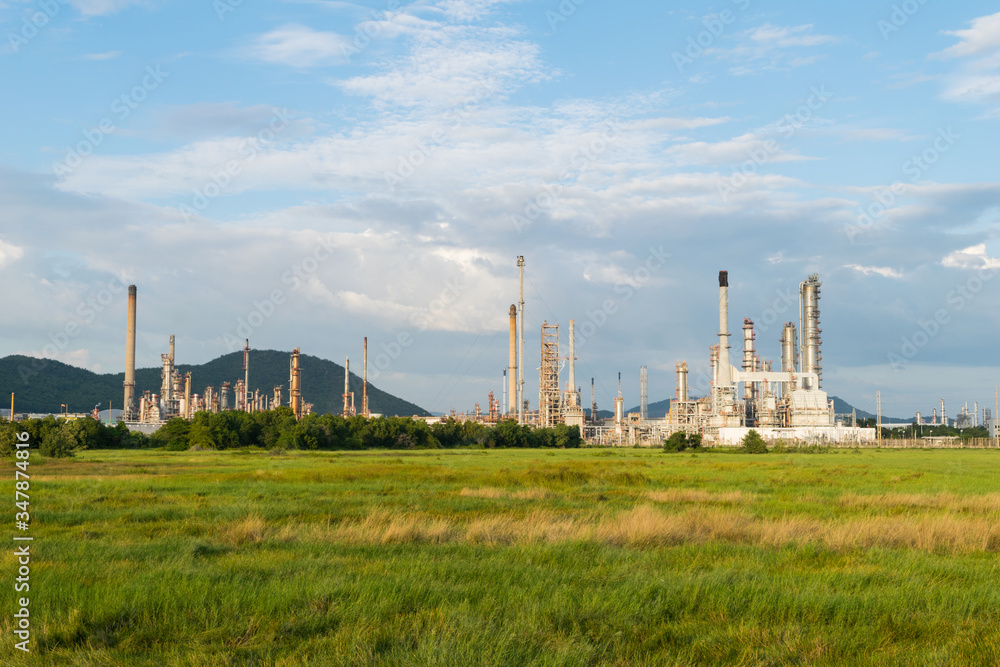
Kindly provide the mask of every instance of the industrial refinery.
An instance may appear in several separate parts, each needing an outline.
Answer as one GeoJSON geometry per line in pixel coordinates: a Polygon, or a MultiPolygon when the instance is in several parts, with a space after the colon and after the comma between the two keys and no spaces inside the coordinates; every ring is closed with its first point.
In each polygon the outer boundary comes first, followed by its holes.
{"type": "MultiPolygon", "coordinates": [[[[701,434],[708,443],[737,445],[751,428],[770,440],[852,443],[875,442],[875,429],[837,423],[832,402],[821,388],[822,352],[819,302],[821,283],[814,274],[799,285],[799,322],[785,322],[780,339],[780,371],[758,353],[753,321],[745,318],[742,330],[742,362],[738,369],[732,362],[729,320],[728,272],[720,271],[718,299],[719,317],[718,343],[709,346],[710,394],[696,398],[690,395],[687,360],[676,363],[676,393],[668,413],[659,417],[648,415],[648,368],[640,367],[640,413],[625,415],[619,372],[618,394],[614,399],[614,418],[598,419],[592,379],[590,418],[582,410],[575,370],[575,321],[568,321],[568,356],[559,356],[559,325],[546,322],[541,325],[538,410],[532,413],[523,395],[524,343],[524,257],[518,257],[520,296],[518,304],[510,306],[510,341],[507,374],[510,397],[506,416],[518,418],[519,423],[543,426],[563,424],[579,426],[588,441],[605,444],[657,443],[677,431],[701,434]],[[564,361],[568,376],[564,385],[559,380],[564,361]]],[[[477,409],[471,418],[490,421],[477,409]]]]}
{"type": "MultiPolygon", "coordinates": [[[[177,369],[175,361],[175,336],[170,334],[168,352],[161,355],[161,385],[159,394],[146,390],[136,402],[135,389],[135,346],[137,298],[137,286],[131,285],[128,289],[128,303],[126,341],[126,358],[123,406],[123,419],[129,427],[137,430],[152,431],[170,419],[177,417],[188,419],[201,410],[214,413],[232,410],[254,413],[283,406],[283,385],[275,386],[270,394],[257,388],[250,390],[250,345],[247,339],[243,349],[243,376],[233,383],[226,381],[219,388],[207,386],[202,394],[192,393],[192,373],[181,374],[177,369]]],[[[301,387],[300,348],[294,348],[289,359],[289,394],[287,403],[297,420],[312,412],[314,406],[303,399],[301,387]]],[[[349,359],[345,359],[345,378],[343,416],[359,414],[371,417],[368,406],[367,360],[367,336],[364,340],[364,374],[360,414],[355,409],[353,392],[349,390],[349,359]]]]}
{"type": "MultiPolygon", "coordinates": [[[[518,256],[519,298],[509,309],[509,349],[501,402],[490,392],[486,411],[477,403],[473,412],[449,416],[493,425],[502,419],[515,419],[520,424],[545,428],[562,424],[579,427],[586,441],[611,445],[657,444],[677,431],[702,435],[706,443],[737,445],[752,428],[768,440],[850,443],[875,442],[877,430],[837,421],[832,402],[822,388],[822,342],[820,316],[821,281],[813,274],[799,284],[799,320],[786,322],[776,343],[780,361],[778,369],[760,354],[752,319],[743,319],[741,350],[733,351],[729,321],[729,279],[727,271],[718,272],[718,339],[708,347],[709,382],[704,396],[692,396],[688,360],[676,362],[676,391],[667,414],[648,414],[648,367],[640,367],[640,412],[625,415],[620,373],[612,418],[599,419],[591,377],[591,410],[585,413],[576,376],[575,321],[570,318],[565,329],[568,353],[560,355],[560,324],[543,321],[539,334],[538,394],[537,409],[533,410],[524,393],[524,371],[529,363],[525,354],[524,256],[518,256]]],[[[174,336],[170,336],[168,353],[161,354],[161,393],[146,391],[135,401],[135,342],[136,286],[129,286],[124,393],[125,422],[137,425],[158,425],[174,417],[191,418],[197,411],[260,411],[283,406],[283,386],[275,386],[270,394],[250,387],[250,340],[243,347],[243,376],[216,388],[209,386],[201,394],[193,393],[191,373],[182,374],[176,369],[174,336]]],[[[364,340],[364,383],[359,408],[349,385],[350,358],[344,360],[343,416],[369,415],[367,377],[367,336],[364,340]]],[[[303,401],[298,347],[289,360],[289,394],[287,403],[298,419],[312,411],[312,405],[303,401]]],[[[974,421],[965,408],[962,421],[974,421]]]]}

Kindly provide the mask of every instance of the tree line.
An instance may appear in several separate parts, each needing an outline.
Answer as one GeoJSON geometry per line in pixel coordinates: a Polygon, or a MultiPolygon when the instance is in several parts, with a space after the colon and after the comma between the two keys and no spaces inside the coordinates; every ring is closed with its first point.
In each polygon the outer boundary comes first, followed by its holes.
{"type": "Polygon", "coordinates": [[[287,450],[425,449],[469,447],[500,448],[576,448],[582,445],[579,427],[560,425],[550,428],[535,428],[519,425],[513,420],[504,420],[491,427],[474,422],[460,422],[450,418],[446,421],[432,424],[406,417],[382,417],[371,419],[358,416],[348,418],[331,414],[310,414],[297,421],[290,407],[284,406],[274,410],[251,413],[232,411],[215,413],[199,412],[190,420],[172,418],[151,435],[129,431],[124,424],[106,425],[92,419],[66,421],[50,417],[15,422],[0,421],[0,455],[12,455],[17,431],[28,431],[31,443],[47,456],[71,456],[80,449],[125,449],[158,448],[179,451],[195,448],[223,450],[254,447],[287,450]]]}

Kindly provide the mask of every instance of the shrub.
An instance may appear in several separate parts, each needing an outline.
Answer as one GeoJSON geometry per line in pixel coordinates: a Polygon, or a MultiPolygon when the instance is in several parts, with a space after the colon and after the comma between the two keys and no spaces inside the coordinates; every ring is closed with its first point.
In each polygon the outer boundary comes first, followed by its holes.
{"type": "Polygon", "coordinates": [[[51,429],[42,440],[40,447],[40,451],[43,456],[54,458],[58,458],[73,457],[79,446],[75,437],[65,428],[51,429]]]}
{"type": "Polygon", "coordinates": [[[755,430],[751,429],[742,440],[742,451],[745,453],[757,454],[758,453],[767,453],[768,449],[765,441],[755,430]]]}
{"type": "Polygon", "coordinates": [[[681,452],[687,450],[698,450],[702,448],[702,438],[701,434],[689,434],[679,431],[674,433],[664,441],[663,448],[665,452],[681,452]]]}

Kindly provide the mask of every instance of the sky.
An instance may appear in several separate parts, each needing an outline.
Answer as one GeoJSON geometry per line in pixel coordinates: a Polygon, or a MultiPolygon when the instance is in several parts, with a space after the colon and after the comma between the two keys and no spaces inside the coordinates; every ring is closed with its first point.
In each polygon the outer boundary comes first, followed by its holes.
{"type": "Polygon", "coordinates": [[[717,342],[717,272],[730,271],[730,331],[753,319],[760,356],[777,361],[782,322],[798,320],[797,286],[811,274],[819,274],[824,390],[870,412],[880,390],[884,415],[929,414],[943,397],[951,417],[964,402],[993,406],[998,375],[1000,185],[996,165],[1000,111],[1000,16],[994,3],[728,1],[696,3],[577,0],[432,0],[355,3],[334,1],[0,0],[0,125],[0,272],[5,300],[0,356],[27,353],[106,373],[123,371],[127,284],[138,287],[137,366],[154,367],[175,333],[178,363],[198,364],[240,348],[291,350],[361,366],[363,336],[369,337],[370,378],[375,385],[432,411],[467,410],[503,393],[509,305],[517,301],[517,256],[525,256],[526,395],[536,407],[541,324],[558,323],[564,357],[569,319],[576,320],[577,378],[587,406],[592,377],[599,407],[610,410],[620,371],[626,406],[638,404],[640,366],[648,366],[650,402],[674,396],[676,362],[688,361],[693,393],[704,391],[710,345],[717,342]]]}

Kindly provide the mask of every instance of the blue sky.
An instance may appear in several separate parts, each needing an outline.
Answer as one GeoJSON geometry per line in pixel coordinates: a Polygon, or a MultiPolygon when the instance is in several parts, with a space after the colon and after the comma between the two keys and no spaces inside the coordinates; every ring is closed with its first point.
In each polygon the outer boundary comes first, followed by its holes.
{"type": "Polygon", "coordinates": [[[944,397],[953,416],[964,401],[991,404],[999,366],[992,341],[998,322],[1000,189],[994,168],[1000,112],[1000,15],[988,3],[798,3],[749,0],[703,4],[577,1],[433,0],[379,3],[83,0],[1,1],[0,78],[9,97],[0,108],[0,270],[9,309],[0,331],[0,354],[31,353],[109,373],[124,366],[124,282],[139,285],[138,365],[155,366],[171,332],[177,335],[179,361],[199,363],[226,352],[249,330],[252,348],[292,349],[360,366],[362,336],[369,336],[377,385],[432,410],[467,409],[502,390],[507,309],[516,299],[516,255],[526,255],[528,279],[527,396],[536,397],[540,322],[577,323],[579,385],[596,376],[598,404],[608,408],[621,370],[627,404],[637,404],[639,366],[650,367],[650,400],[673,396],[676,361],[704,374],[716,324],[716,272],[731,271],[731,330],[753,318],[762,356],[776,359],[781,322],[798,318],[788,296],[811,273],[821,274],[824,389],[870,411],[878,389],[888,414],[928,413],[944,397]]]}

